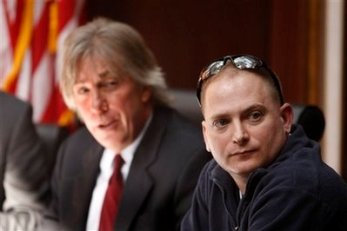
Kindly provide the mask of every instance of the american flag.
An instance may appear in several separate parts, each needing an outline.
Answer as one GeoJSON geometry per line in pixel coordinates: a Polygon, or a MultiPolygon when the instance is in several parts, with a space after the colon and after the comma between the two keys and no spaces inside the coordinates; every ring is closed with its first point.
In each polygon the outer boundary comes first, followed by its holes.
{"type": "Polygon", "coordinates": [[[62,125],[69,125],[73,120],[73,114],[67,108],[63,101],[59,91],[58,83],[59,73],[61,62],[61,55],[60,48],[67,34],[83,22],[84,10],[84,0],[0,0],[0,83],[1,89],[17,96],[22,99],[31,103],[34,109],[33,118],[35,122],[48,123],[56,123],[62,125]]]}

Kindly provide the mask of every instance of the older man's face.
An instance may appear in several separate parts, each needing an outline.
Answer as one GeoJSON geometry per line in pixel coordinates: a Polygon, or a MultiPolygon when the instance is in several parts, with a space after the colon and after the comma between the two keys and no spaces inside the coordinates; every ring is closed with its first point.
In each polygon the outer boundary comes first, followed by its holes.
{"type": "Polygon", "coordinates": [[[266,166],[275,159],[286,140],[287,135],[290,129],[292,118],[292,112],[291,107],[287,104],[280,106],[269,86],[267,82],[253,73],[231,69],[225,69],[216,76],[212,77],[206,85],[202,104],[205,121],[203,121],[203,131],[207,149],[211,151],[213,156],[220,166],[233,176],[248,177],[249,174],[258,168],[266,166]]]}
{"type": "Polygon", "coordinates": [[[104,147],[112,149],[116,152],[118,152],[131,143],[135,139],[139,132],[143,127],[151,111],[150,100],[150,90],[138,86],[132,79],[127,76],[114,76],[104,62],[87,58],[80,63],[79,70],[76,82],[73,87],[73,99],[78,113],[86,125],[88,129],[98,142],[104,147]]]}

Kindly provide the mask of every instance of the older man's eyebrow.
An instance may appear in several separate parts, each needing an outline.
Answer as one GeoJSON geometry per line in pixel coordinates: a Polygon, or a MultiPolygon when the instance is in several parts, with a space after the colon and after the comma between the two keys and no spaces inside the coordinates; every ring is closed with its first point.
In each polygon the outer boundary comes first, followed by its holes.
{"type": "Polygon", "coordinates": [[[108,70],[106,70],[102,72],[97,75],[101,78],[104,78],[109,77],[110,73],[110,71],[108,70]]]}

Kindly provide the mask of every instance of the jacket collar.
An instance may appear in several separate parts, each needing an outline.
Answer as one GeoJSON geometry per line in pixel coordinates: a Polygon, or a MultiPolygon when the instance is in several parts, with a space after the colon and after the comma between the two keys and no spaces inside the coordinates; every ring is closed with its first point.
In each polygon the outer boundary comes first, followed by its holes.
{"type": "Polygon", "coordinates": [[[150,192],[154,184],[150,171],[151,166],[156,160],[158,155],[158,151],[163,135],[165,132],[169,114],[168,110],[161,108],[156,108],[153,114],[153,118],[138,148],[135,153],[134,157],[125,186],[120,206],[115,229],[118,230],[128,230],[133,220],[136,216],[141,206],[150,192]]]}

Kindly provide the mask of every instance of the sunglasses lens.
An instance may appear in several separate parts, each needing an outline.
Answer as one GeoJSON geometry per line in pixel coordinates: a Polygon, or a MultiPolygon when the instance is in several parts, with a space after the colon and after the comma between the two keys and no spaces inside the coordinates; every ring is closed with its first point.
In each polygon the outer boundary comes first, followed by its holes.
{"type": "Polygon", "coordinates": [[[224,62],[219,60],[220,61],[216,61],[209,65],[203,73],[201,77],[201,80],[205,80],[210,77],[216,74],[221,70],[224,65],[224,62]]]}
{"type": "Polygon", "coordinates": [[[261,66],[261,62],[260,64],[259,60],[253,58],[249,56],[239,56],[241,57],[237,57],[233,60],[236,67],[240,69],[253,69],[257,67],[257,66],[261,66]]]}

